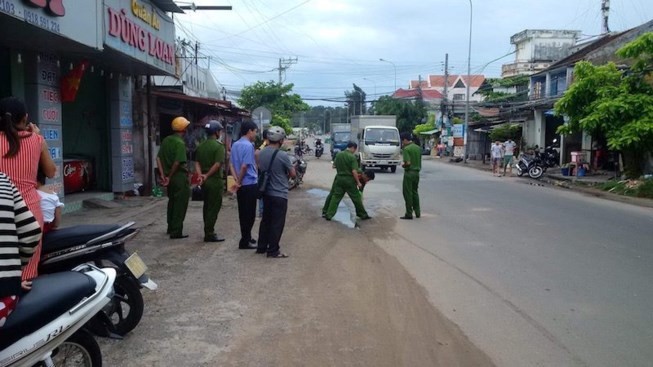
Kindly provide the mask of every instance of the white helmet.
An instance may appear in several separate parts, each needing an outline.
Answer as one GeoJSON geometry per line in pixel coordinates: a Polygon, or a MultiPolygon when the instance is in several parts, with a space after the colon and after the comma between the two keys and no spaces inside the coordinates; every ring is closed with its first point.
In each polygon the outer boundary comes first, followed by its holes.
{"type": "Polygon", "coordinates": [[[272,127],[268,128],[267,135],[268,140],[275,143],[285,139],[286,135],[284,129],[280,127],[276,126],[270,126],[272,127]]]}

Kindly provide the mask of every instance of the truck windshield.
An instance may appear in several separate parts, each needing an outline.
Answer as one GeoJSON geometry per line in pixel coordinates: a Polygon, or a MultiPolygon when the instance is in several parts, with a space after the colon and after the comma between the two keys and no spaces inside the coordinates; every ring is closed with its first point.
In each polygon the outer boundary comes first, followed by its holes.
{"type": "Polygon", "coordinates": [[[334,132],[333,135],[332,139],[334,143],[345,143],[350,141],[350,132],[334,132]]]}
{"type": "Polygon", "coordinates": [[[394,129],[372,128],[374,129],[365,129],[365,144],[377,144],[400,145],[398,130],[394,129]]]}

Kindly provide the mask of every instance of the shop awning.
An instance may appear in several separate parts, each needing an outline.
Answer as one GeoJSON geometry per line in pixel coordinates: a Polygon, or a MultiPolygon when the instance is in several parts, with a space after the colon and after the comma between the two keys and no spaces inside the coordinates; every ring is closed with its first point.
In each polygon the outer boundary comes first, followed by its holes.
{"type": "Polygon", "coordinates": [[[173,0],[152,0],[153,3],[158,7],[163,10],[167,12],[180,13],[184,13],[184,12],[178,5],[173,2],[173,0]]]}
{"type": "Polygon", "coordinates": [[[180,93],[161,91],[151,91],[152,94],[157,96],[177,100],[184,101],[208,106],[220,109],[224,109],[229,110],[233,108],[231,102],[227,101],[210,98],[198,97],[190,96],[180,93]]]}

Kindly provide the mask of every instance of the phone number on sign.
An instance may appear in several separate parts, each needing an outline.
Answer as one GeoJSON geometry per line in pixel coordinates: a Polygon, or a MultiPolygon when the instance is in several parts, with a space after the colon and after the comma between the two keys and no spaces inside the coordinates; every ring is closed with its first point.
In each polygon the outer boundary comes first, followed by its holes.
{"type": "MultiPolygon", "coordinates": [[[[56,33],[60,33],[60,27],[59,23],[53,20],[47,18],[29,10],[24,10],[24,17],[25,21],[31,24],[48,30],[56,33]]],[[[0,0],[1,1],[5,0],[0,0]]]]}
{"type": "Polygon", "coordinates": [[[0,11],[8,14],[13,15],[15,14],[15,6],[13,2],[5,0],[0,0],[0,11]]]}

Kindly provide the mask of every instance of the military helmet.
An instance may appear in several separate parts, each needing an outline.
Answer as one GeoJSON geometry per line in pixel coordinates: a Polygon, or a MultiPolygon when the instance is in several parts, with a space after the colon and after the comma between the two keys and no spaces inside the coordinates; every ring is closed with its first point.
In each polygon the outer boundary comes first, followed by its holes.
{"type": "Polygon", "coordinates": [[[276,126],[272,126],[268,129],[267,136],[268,140],[271,142],[278,142],[284,139],[286,136],[284,129],[280,127],[276,126]]]}
{"type": "Polygon", "coordinates": [[[223,128],[222,124],[218,121],[214,120],[210,120],[204,127],[205,130],[207,134],[211,135],[217,133],[217,132],[222,130],[223,128]]]}
{"type": "Polygon", "coordinates": [[[190,124],[190,123],[191,122],[184,117],[180,116],[173,119],[171,125],[173,131],[180,132],[184,131],[190,124]]]}

